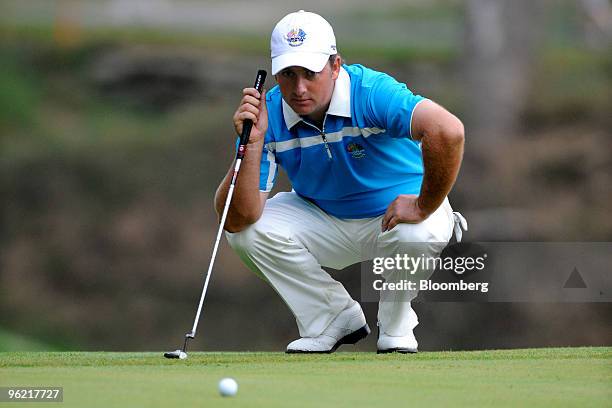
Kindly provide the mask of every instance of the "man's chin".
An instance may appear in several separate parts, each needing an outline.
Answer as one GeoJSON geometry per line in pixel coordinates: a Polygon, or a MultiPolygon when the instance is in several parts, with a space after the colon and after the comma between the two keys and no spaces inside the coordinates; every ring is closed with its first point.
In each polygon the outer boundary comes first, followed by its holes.
{"type": "Polygon", "coordinates": [[[299,104],[293,103],[291,107],[298,115],[302,116],[306,116],[312,114],[314,110],[312,104],[310,103],[299,104]]]}

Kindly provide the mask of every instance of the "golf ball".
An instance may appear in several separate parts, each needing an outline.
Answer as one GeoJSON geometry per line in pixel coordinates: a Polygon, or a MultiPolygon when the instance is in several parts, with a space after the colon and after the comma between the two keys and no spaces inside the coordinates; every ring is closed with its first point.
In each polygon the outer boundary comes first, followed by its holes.
{"type": "Polygon", "coordinates": [[[187,354],[185,352],[181,351],[180,351],[179,355],[179,359],[185,359],[187,358],[187,354]]]}
{"type": "Polygon", "coordinates": [[[223,378],[219,383],[218,387],[220,395],[224,397],[231,396],[235,396],[237,392],[238,388],[238,384],[237,383],[234,379],[230,378],[223,378]]]}

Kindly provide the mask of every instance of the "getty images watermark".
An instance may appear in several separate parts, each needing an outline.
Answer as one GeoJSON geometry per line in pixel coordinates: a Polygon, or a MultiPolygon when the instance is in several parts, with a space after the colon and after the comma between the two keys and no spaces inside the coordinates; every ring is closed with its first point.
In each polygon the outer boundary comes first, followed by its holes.
{"type": "Polygon", "coordinates": [[[461,291],[487,293],[489,289],[489,282],[469,282],[462,279],[451,282],[436,282],[422,275],[429,275],[435,271],[442,271],[451,272],[457,275],[485,270],[486,253],[480,256],[453,257],[449,256],[444,257],[440,256],[433,257],[422,254],[416,257],[405,254],[397,254],[392,257],[375,257],[372,261],[372,273],[379,276],[372,281],[372,288],[376,291],[461,291]]]}
{"type": "Polygon", "coordinates": [[[581,303],[600,302],[612,302],[612,275],[609,270],[612,260],[612,242],[496,242],[426,243],[398,243],[395,247],[407,249],[391,253],[384,253],[385,247],[373,248],[364,243],[362,250],[365,261],[361,263],[361,301],[370,302],[386,301],[447,302],[577,302],[581,303]]]}

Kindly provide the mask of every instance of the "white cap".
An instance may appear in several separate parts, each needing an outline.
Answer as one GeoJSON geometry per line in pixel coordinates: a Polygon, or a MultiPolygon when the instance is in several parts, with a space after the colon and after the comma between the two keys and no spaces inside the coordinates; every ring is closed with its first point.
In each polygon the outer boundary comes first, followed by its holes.
{"type": "Polygon", "coordinates": [[[279,21],[272,32],[271,39],[272,74],[276,75],[281,70],[290,66],[300,66],[314,72],[321,72],[330,56],[337,53],[335,36],[332,27],[324,18],[317,14],[301,10],[289,14],[279,21]]]}

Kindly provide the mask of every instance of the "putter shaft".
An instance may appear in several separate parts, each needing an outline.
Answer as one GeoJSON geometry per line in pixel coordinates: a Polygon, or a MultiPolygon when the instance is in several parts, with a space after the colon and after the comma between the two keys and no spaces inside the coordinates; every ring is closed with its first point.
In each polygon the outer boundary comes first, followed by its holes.
{"type": "MultiPolygon", "coordinates": [[[[223,230],[227,217],[237,178],[239,173],[240,167],[246,151],[246,146],[248,143],[253,124],[251,120],[245,120],[243,126],[238,149],[236,156],[236,160],[233,173],[221,218],[214,246],[198,307],[191,331],[185,335],[185,338],[182,351],[186,352],[187,343],[189,339],[194,339],[196,334],[197,328],[200,318],[203,304],[207,291],[212,271],[216,257],[223,230]]],[[[265,70],[259,70],[257,74],[254,86],[261,94],[267,74],[265,70]]],[[[168,356],[174,353],[166,353],[165,356],[169,358],[176,358],[168,356]]]]}

